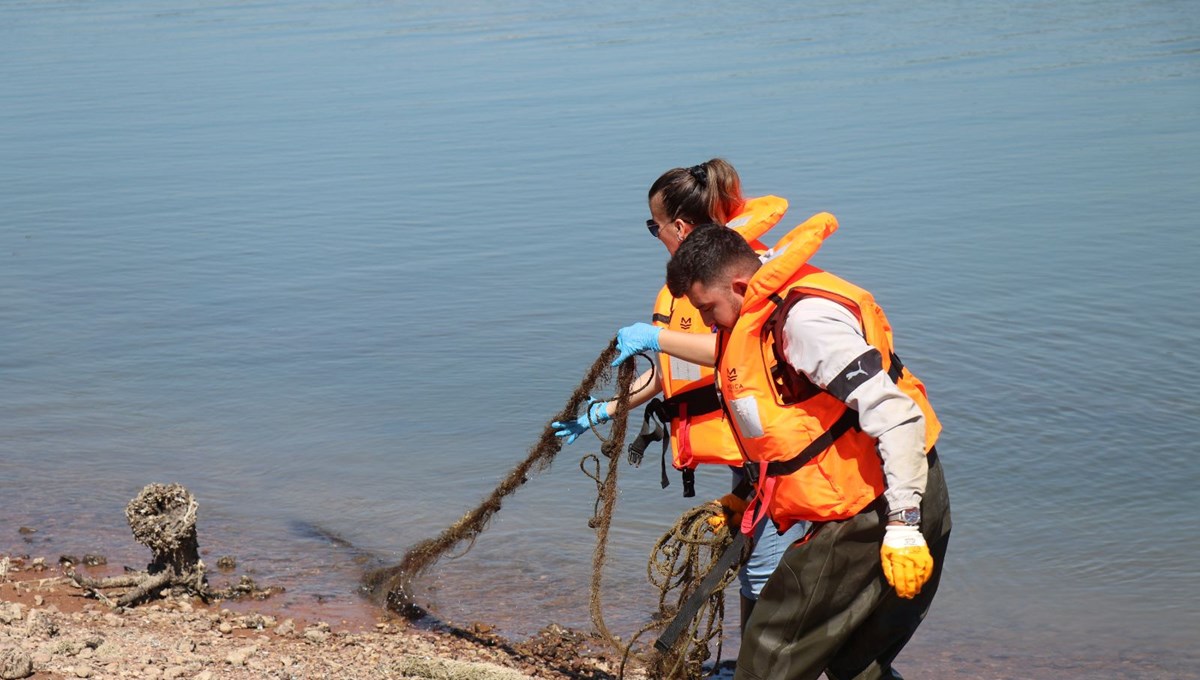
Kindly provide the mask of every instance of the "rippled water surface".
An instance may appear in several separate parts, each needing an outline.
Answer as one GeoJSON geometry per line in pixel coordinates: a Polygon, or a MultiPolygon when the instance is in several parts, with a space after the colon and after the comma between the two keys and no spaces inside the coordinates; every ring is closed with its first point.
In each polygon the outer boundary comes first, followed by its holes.
{"type": "MultiPolygon", "coordinates": [[[[259,579],[283,584],[296,602],[320,598],[353,607],[360,565],[334,535],[385,561],[457,520],[522,459],[620,325],[647,318],[666,254],[644,231],[646,188],[664,170],[722,155],[739,167],[747,193],[785,195],[792,208],[771,240],[818,209],[836,213],[842,226],[815,261],[874,291],[896,326],[899,351],[926,382],[947,429],[939,445],[954,500],[955,529],[941,594],[899,666],[929,677],[1198,677],[1200,541],[1195,540],[1200,404],[1192,395],[1200,333],[1200,230],[1200,16],[1192,2],[857,3],[850,6],[640,3],[563,6],[542,3],[306,2],[13,2],[0,3],[0,544],[0,550],[51,556],[102,551],[115,563],[140,565],[147,557],[129,536],[122,509],[145,483],[180,481],[201,500],[201,543],[211,556],[232,554],[259,579]]],[[[440,564],[424,582],[425,596],[447,619],[490,621],[517,638],[553,622],[585,627],[594,537],[586,526],[596,489],[576,463],[599,442],[583,438],[510,500],[469,554],[440,564]]],[[[624,470],[606,568],[605,615],[617,633],[637,629],[654,603],[644,575],[649,545],[693,501],[658,489],[657,463],[624,470]]],[[[727,474],[702,474],[700,498],[723,494],[727,474]]]]}

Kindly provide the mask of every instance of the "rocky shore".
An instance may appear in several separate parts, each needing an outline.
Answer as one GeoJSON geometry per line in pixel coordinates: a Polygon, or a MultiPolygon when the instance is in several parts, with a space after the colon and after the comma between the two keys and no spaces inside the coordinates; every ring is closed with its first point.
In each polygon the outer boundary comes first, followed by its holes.
{"type": "MultiPolygon", "coordinates": [[[[295,617],[272,606],[271,599],[235,607],[219,603],[205,604],[190,596],[168,596],[131,609],[114,608],[88,597],[69,580],[60,564],[36,557],[0,555],[0,680],[27,678],[123,678],[211,680],[231,678],[421,678],[442,680],[601,679],[618,677],[616,662],[583,634],[552,626],[523,643],[511,643],[491,634],[485,625],[463,629],[442,625],[417,625],[381,611],[373,626],[343,626],[321,619],[319,610],[311,618],[295,617]]],[[[626,679],[644,677],[636,672],[625,672],[626,679]]]]}

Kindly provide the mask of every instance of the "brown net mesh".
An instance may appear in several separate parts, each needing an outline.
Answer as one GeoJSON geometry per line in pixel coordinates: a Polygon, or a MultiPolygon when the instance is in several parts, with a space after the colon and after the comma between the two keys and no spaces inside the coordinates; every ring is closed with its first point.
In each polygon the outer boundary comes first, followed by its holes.
{"type": "MultiPolygon", "coordinates": [[[[635,374],[635,361],[626,359],[617,370],[616,407],[609,436],[601,438],[601,453],[608,465],[603,467],[600,457],[590,453],[580,461],[580,468],[598,485],[594,514],[588,524],[597,534],[590,588],[589,613],[598,637],[621,656],[621,675],[629,658],[640,660],[656,678],[703,678],[702,663],[711,656],[711,645],[715,639],[719,660],[725,589],[737,571],[730,568],[706,603],[669,652],[635,650],[638,637],[667,623],[699,584],[732,538],[727,528],[713,531],[706,520],[720,512],[719,506],[709,503],[689,510],[657,542],[648,565],[649,580],[659,591],[659,608],[649,623],[623,642],[605,625],[601,595],[608,536],[616,501],[618,471],[628,423],[628,399],[635,374]]],[[[409,617],[424,613],[414,601],[413,582],[456,546],[466,541],[468,550],[502,505],[502,500],[528,482],[531,474],[547,470],[564,445],[548,422],[536,444],[483,501],[436,537],[419,542],[407,551],[398,564],[368,572],[364,582],[371,593],[385,593],[386,608],[409,617]]],[[[617,354],[615,338],[595,361],[562,410],[549,422],[574,420],[596,387],[611,380],[611,363],[617,354]]]]}
{"type": "MultiPolygon", "coordinates": [[[[554,434],[554,429],[547,423],[538,441],[523,461],[513,468],[488,497],[452,525],[433,538],[421,541],[406,552],[398,564],[372,571],[364,578],[370,592],[386,593],[385,605],[390,609],[407,616],[416,612],[411,583],[426,571],[445,554],[461,543],[468,542],[468,548],[483,531],[494,514],[500,510],[504,498],[510,495],[528,481],[531,474],[543,471],[549,467],[561,449],[563,441],[554,434]]],[[[593,364],[562,410],[553,420],[564,421],[573,420],[595,386],[611,376],[610,364],[617,354],[615,338],[593,364]]],[[[628,376],[618,393],[624,395],[618,402],[618,411],[614,419],[613,439],[618,449],[623,440],[627,409],[627,392],[633,376],[633,361],[627,361],[622,364],[621,375],[628,376]]]]}

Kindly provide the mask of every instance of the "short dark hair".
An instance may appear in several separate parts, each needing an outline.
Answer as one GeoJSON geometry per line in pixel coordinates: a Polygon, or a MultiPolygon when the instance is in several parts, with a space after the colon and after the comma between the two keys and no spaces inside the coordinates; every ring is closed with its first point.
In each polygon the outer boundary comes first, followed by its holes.
{"type": "Polygon", "coordinates": [[[753,273],[761,264],[757,254],[738,232],[716,224],[706,224],[695,228],[685,239],[668,262],[666,281],[668,289],[674,297],[682,297],[697,282],[707,286],[725,278],[735,266],[748,273],[753,273]]]}

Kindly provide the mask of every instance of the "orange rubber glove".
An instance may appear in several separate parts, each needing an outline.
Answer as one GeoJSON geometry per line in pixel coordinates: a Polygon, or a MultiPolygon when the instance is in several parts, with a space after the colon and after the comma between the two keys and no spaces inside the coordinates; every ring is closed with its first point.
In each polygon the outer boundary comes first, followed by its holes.
{"type": "Polygon", "coordinates": [[[742,515],[748,505],[747,501],[734,494],[730,493],[710,503],[720,507],[722,512],[707,519],[708,523],[714,532],[718,531],[727,525],[735,528],[740,526],[742,519],[742,515]]]}
{"type": "Polygon", "coordinates": [[[934,562],[925,541],[917,526],[888,525],[886,529],[881,551],[882,568],[886,579],[901,598],[910,599],[916,596],[932,574],[934,562]]]}

